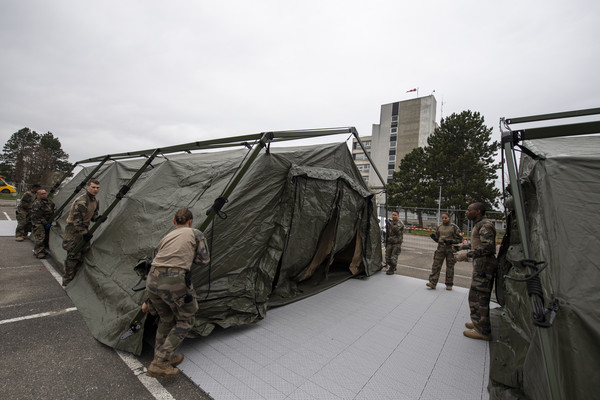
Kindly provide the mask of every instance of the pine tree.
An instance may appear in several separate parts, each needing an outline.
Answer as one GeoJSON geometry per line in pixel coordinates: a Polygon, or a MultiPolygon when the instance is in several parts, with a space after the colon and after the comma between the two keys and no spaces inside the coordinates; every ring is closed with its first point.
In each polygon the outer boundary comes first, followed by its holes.
{"type": "Polygon", "coordinates": [[[56,176],[70,171],[70,165],[67,160],[69,156],[62,150],[60,141],[51,132],[41,135],[26,127],[14,133],[3,147],[3,152],[0,156],[0,169],[7,180],[28,185],[35,183],[48,186],[53,184],[56,176]]]}

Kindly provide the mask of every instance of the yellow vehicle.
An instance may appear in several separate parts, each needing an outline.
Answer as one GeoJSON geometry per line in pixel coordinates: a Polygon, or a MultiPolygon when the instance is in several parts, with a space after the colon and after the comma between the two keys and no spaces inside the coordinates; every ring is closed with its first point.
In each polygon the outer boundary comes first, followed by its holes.
{"type": "Polygon", "coordinates": [[[0,193],[16,193],[17,191],[15,187],[6,183],[4,180],[5,179],[0,178],[0,193]]]}

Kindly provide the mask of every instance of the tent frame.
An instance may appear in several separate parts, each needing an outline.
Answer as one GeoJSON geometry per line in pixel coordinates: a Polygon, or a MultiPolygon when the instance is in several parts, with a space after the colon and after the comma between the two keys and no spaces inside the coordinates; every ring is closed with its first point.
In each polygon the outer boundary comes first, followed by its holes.
{"type": "MultiPolygon", "coordinates": [[[[515,147],[522,147],[523,151],[535,157],[536,155],[518,144],[524,140],[531,140],[592,134],[600,133],[600,121],[585,122],[572,124],[555,125],[523,129],[513,131],[510,125],[535,122],[545,122],[551,120],[596,115],[600,114],[600,108],[573,111],[514,118],[500,118],[500,127],[502,138],[502,147],[506,160],[518,229],[522,242],[524,256],[528,261],[531,257],[531,242],[525,210],[523,195],[519,181],[519,173],[515,158],[515,147]]],[[[535,325],[542,350],[542,356],[547,379],[547,385],[552,399],[557,400],[561,398],[557,370],[555,363],[550,354],[552,354],[549,334],[547,329],[551,324],[546,326],[535,325]]],[[[530,295],[534,307],[543,305],[543,298],[530,295]]]]}

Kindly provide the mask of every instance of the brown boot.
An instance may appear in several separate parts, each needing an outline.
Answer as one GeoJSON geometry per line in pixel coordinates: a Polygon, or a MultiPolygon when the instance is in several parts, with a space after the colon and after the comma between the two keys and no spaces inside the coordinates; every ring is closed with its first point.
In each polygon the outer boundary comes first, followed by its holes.
{"type": "Polygon", "coordinates": [[[475,329],[470,329],[468,330],[463,332],[464,336],[474,339],[482,340],[486,341],[490,341],[491,337],[489,335],[485,335],[479,332],[475,329]]]}
{"type": "Polygon", "coordinates": [[[436,285],[432,284],[431,282],[427,282],[426,285],[428,287],[431,289],[435,289],[434,290],[436,289],[436,285]]]}
{"type": "Polygon", "coordinates": [[[452,289],[452,285],[446,285],[446,290],[451,291],[452,289]]]}
{"type": "Polygon", "coordinates": [[[15,241],[20,242],[24,241],[24,238],[22,237],[15,237],[15,241]]]}
{"type": "Polygon", "coordinates": [[[170,363],[170,365],[174,367],[178,365],[183,361],[184,357],[183,353],[173,354],[172,356],[169,363],[170,363]]]}
{"type": "Polygon", "coordinates": [[[395,274],[395,270],[390,268],[390,270],[389,268],[386,272],[387,275],[393,275],[395,274]]]}
{"type": "Polygon", "coordinates": [[[471,322],[466,322],[465,325],[466,328],[469,329],[473,329],[475,328],[473,323],[471,322]]]}
{"type": "Polygon", "coordinates": [[[147,375],[151,377],[161,377],[172,378],[178,375],[179,369],[173,367],[167,360],[157,357],[155,357],[148,368],[147,375]]]}

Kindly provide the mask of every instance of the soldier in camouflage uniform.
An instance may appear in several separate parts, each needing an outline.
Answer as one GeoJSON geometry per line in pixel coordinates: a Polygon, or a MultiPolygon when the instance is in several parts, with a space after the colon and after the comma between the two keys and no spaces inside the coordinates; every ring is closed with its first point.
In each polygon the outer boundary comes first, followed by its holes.
{"type": "Polygon", "coordinates": [[[398,257],[401,252],[401,247],[403,240],[403,235],[404,225],[399,219],[399,215],[397,211],[393,211],[392,214],[392,220],[387,223],[387,240],[385,258],[386,256],[386,262],[388,269],[386,272],[387,275],[393,275],[396,270],[398,257]]]}
{"type": "Polygon", "coordinates": [[[40,259],[45,258],[47,242],[50,226],[54,212],[55,206],[53,202],[47,198],[47,192],[43,189],[39,189],[36,194],[37,198],[33,203],[31,209],[31,218],[33,229],[32,234],[34,242],[34,255],[40,259]]]}
{"type": "Polygon", "coordinates": [[[438,282],[440,273],[444,260],[446,260],[446,269],[445,280],[446,290],[452,290],[453,283],[454,269],[456,262],[453,245],[461,244],[463,239],[458,226],[450,222],[450,215],[444,212],[441,217],[442,219],[442,224],[438,226],[435,233],[430,235],[433,240],[439,244],[434,254],[434,258],[432,267],[432,271],[426,284],[430,289],[435,289],[438,282]]]}
{"type": "Polygon", "coordinates": [[[198,308],[195,291],[191,282],[191,269],[192,263],[204,266],[208,265],[210,260],[204,235],[201,231],[191,228],[192,222],[192,213],[186,208],[178,210],[173,221],[175,228],[158,243],[155,256],[147,280],[147,291],[148,299],[142,306],[143,311],[159,316],[159,322],[157,330],[154,349],[154,359],[148,368],[147,375],[154,377],[175,377],[180,371],[174,367],[183,361],[183,354],[174,354],[177,350],[194,324],[194,316],[198,308]]]}
{"type": "MultiPolygon", "coordinates": [[[[471,321],[464,324],[469,330],[463,331],[464,335],[470,338],[491,341],[491,328],[489,314],[489,305],[494,277],[498,266],[496,256],[496,231],[493,223],[485,217],[485,206],[482,202],[469,205],[466,214],[467,218],[475,223],[472,232],[470,251],[466,255],[473,258],[473,272],[471,285],[469,293],[469,301],[471,321]]],[[[465,244],[462,249],[468,249],[469,245],[465,244]]]]}
{"type": "Polygon", "coordinates": [[[40,188],[41,186],[37,184],[34,184],[30,191],[25,192],[21,199],[17,208],[16,214],[17,218],[17,226],[15,234],[15,241],[22,241],[28,237],[28,233],[32,230],[30,215],[30,212],[32,204],[36,198],[36,193],[40,188]]]}
{"type": "Polygon", "coordinates": [[[71,205],[64,234],[62,247],[67,251],[67,257],[65,261],[65,274],[63,277],[63,286],[68,285],[75,276],[86,252],[89,250],[89,239],[87,236],[90,223],[97,220],[98,216],[99,203],[96,197],[100,188],[99,180],[93,179],[86,184],[86,193],[77,198],[71,205]],[[73,252],[82,240],[85,244],[77,253],[73,252]]]}

